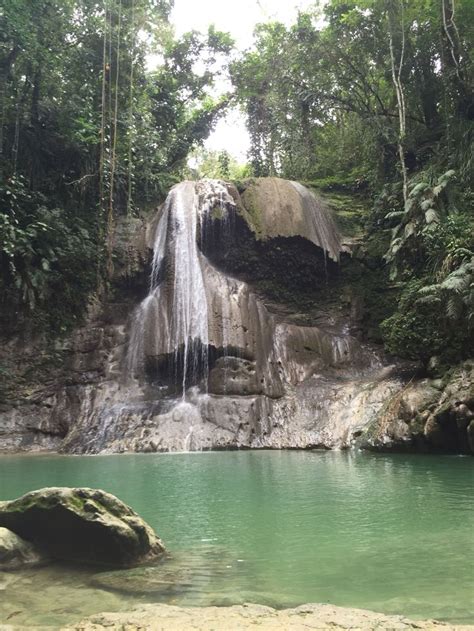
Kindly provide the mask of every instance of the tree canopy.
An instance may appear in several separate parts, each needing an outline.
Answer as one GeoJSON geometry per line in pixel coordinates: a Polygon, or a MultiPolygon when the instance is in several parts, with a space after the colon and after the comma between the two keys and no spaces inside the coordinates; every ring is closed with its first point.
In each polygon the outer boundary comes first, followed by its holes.
{"type": "Polygon", "coordinates": [[[47,314],[62,314],[64,302],[72,314],[80,311],[89,292],[106,278],[110,268],[114,218],[157,202],[177,176],[190,151],[206,138],[227,103],[226,97],[212,97],[212,86],[233,44],[229,36],[211,27],[207,34],[189,33],[176,40],[167,19],[173,4],[167,0],[5,0],[0,11],[0,219],[1,283],[4,300],[11,301],[14,297],[31,311],[47,303],[47,314]],[[60,287],[61,304],[52,305],[60,287]]]}

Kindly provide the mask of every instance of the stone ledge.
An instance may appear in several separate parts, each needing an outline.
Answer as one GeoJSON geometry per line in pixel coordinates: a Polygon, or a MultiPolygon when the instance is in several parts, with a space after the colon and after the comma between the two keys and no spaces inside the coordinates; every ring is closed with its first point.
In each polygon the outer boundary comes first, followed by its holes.
{"type": "Polygon", "coordinates": [[[399,615],[387,615],[366,610],[339,607],[327,604],[306,604],[292,609],[276,610],[267,606],[252,604],[246,604],[228,607],[179,607],[167,605],[144,605],[136,608],[129,612],[113,613],[103,613],[91,616],[79,623],[71,626],[63,627],[63,631],[98,631],[102,629],[128,631],[241,631],[249,629],[290,631],[326,630],[337,631],[406,631],[410,630],[435,631],[474,631],[474,625],[451,625],[432,620],[422,621],[414,621],[399,615]]]}

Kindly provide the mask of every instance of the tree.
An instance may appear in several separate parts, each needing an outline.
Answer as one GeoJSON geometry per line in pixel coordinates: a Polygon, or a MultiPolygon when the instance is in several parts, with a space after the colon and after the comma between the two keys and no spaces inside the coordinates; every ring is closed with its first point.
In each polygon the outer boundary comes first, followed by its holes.
{"type": "MultiPolygon", "coordinates": [[[[467,102],[472,100],[472,67],[468,52],[469,33],[474,21],[472,2],[458,2],[456,21],[447,7],[448,2],[391,0],[333,0],[324,6],[326,25],[320,26],[314,13],[300,14],[295,25],[288,28],[280,24],[261,25],[256,31],[255,49],[243,54],[232,66],[232,75],[238,99],[245,109],[252,142],[251,155],[256,171],[308,179],[353,173],[355,180],[366,175],[374,191],[384,182],[401,178],[406,199],[409,175],[431,159],[436,151],[449,139],[452,147],[466,147],[465,137],[471,115],[467,102]],[[323,150],[329,139],[343,147],[355,126],[364,143],[352,139],[352,159],[343,163],[323,150]],[[462,123],[455,123],[459,111],[464,113],[462,123]]],[[[460,154],[452,166],[461,171],[464,159],[460,154]]]]}
{"type": "Polygon", "coordinates": [[[212,97],[217,65],[222,73],[233,41],[212,27],[204,37],[194,32],[176,40],[167,21],[173,2],[165,0],[20,0],[5,0],[0,11],[0,166],[0,224],[4,230],[0,244],[0,283],[4,302],[38,313],[43,310],[54,323],[54,298],[57,285],[72,277],[79,253],[83,257],[74,282],[80,291],[71,288],[70,306],[74,315],[81,312],[91,291],[106,288],[111,272],[115,221],[119,214],[131,213],[162,198],[167,187],[185,163],[188,153],[205,139],[229,99],[212,97]],[[147,58],[152,52],[161,62],[152,72],[147,69],[147,58]],[[205,70],[196,69],[197,59],[201,59],[205,70]]]}

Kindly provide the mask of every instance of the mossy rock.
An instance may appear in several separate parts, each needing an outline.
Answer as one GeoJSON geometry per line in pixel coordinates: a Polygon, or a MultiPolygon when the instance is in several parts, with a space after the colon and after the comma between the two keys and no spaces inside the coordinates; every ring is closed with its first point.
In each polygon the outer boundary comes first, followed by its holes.
{"type": "Polygon", "coordinates": [[[54,559],[91,564],[122,567],[132,566],[155,559],[164,551],[163,544],[149,525],[129,507],[114,496],[99,489],[53,487],[31,492],[15,500],[0,503],[0,525],[7,528],[36,546],[54,559]]]}
{"type": "Polygon", "coordinates": [[[342,248],[338,232],[328,205],[321,196],[316,194],[298,183],[275,177],[257,178],[246,188],[241,197],[244,209],[239,208],[240,213],[258,240],[298,237],[308,240],[324,250],[333,261],[338,261],[342,248]]]}
{"type": "MultiPolygon", "coordinates": [[[[331,193],[325,192],[322,196],[324,200],[328,203],[332,211],[337,227],[344,237],[355,238],[364,236],[365,232],[365,227],[369,213],[369,200],[362,196],[353,194],[341,193],[331,193]]],[[[315,193],[322,194],[316,188],[315,193]]]]}

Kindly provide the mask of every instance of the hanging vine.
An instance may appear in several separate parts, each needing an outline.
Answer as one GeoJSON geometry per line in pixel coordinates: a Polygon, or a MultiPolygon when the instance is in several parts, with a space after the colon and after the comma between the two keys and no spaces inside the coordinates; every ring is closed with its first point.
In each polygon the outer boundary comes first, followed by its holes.
{"type": "Polygon", "coordinates": [[[452,59],[457,77],[460,82],[462,82],[462,78],[460,72],[460,66],[458,56],[458,46],[457,41],[459,41],[459,35],[454,19],[455,9],[454,4],[454,0],[446,2],[446,0],[442,0],[442,9],[443,29],[447,39],[449,47],[449,51],[452,59]],[[451,34],[451,29],[453,32],[453,37],[451,34]]]}
{"type": "Polygon", "coordinates": [[[107,2],[104,2],[104,30],[103,39],[102,62],[102,75],[101,98],[101,115],[100,138],[99,176],[99,208],[102,213],[104,202],[104,173],[105,151],[105,129],[106,107],[107,60],[107,53],[108,9],[107,2]]]}
{"type": "Polygon", "coordinates": [[[131,45],[130,80],[129,103],[128,132],[128,174],[127,197],[127,215],[131,214],[132,200],[132,190],[133,176],[132,171],[133,167],[132,160],[133,127],[134,123],[134,73],[135,51],[135,0],[132,0],[131,27],[131,45]]]}
{"type": "Polygon", "coordinates": [[[97,232],[97,288],[99,291],[102,283],[102,247],[104,240],[104,226],[106,195],[106,159],[107,153],[106,149],[107,135],[107,87],[110,68],[109,41],[111,38],[109,24],[111,12],[108,0],[104,0],[104,20],[103,31],[102,64],[101,99],[100,145],[99,156],[99,198],[98,209],[97,232]]]}
{"type": "Polygon", "coordinates": [[[120,53],[122,14],[122,0],[119,0],[117,33],[116,48],[116,61],[113,116],[111,128],[110,176],[109,194],[109,198],[107,220],[107,272],[110,278],[113,271],[112,253],[113,245],[114,219],[114,206],[115,178],[117,159],[118,116],[119,102],[120,53]]]}

